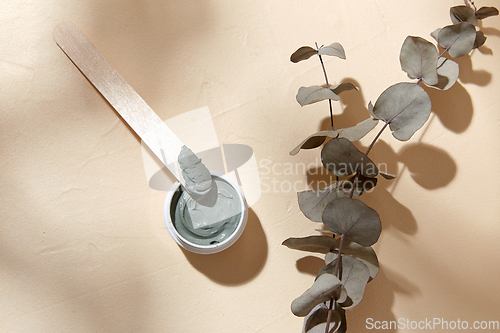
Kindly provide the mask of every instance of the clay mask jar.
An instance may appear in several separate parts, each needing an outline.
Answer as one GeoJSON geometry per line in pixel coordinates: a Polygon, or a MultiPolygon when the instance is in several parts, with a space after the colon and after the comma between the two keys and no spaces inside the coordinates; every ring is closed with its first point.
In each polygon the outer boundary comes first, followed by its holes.
{"type": "Polygon", "coordinates": [[[169,190],[164,206],[164,217],[167,228],[170,234],[179,245],[192,252],[206,254],[219,252],[227,248],[235,242],[242,233],[246,224],[248,210],[244,194],[236,183],[229,176],[214,172],[209,173],[198,158],[188,149],[183,147],[179,160],[186,183],[185,187],[177,183],[169,190]]]}

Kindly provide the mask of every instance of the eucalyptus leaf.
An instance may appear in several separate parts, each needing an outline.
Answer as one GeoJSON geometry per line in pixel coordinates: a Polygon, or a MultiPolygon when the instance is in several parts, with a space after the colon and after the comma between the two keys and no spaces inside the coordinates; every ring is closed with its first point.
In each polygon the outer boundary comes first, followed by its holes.
{"type": "Polygon", "coordinates": [[[348,198],[338,198],[329,203],[324,210],[322,217],[324,225],[338,235],[344,235],[359,244],[365,246],[372,246],[378,239],[381,232],[381,222],[377,212],[359,200],[348,198]]]}
{"type": "Polygon", "coordinates": [[[290,60],[295,63],[299,62],[300,61],[308,59],[312,56],[318,53],[318,51],[308,46],[304,46],[302,47],[301,47],[297,50],[291,55],[290,60]]]}
{"type": "Polygon", "coordinates": [[[321,131],[311,135],[303,141],[295,148],[290,152],[290,155],[295,155],[302,149],[310,149],[319,147],[325,141],[327,137],[334,138],[340,137],[345,138],[351,141],[355,141],[359,140],[367,134],[378,124],[378,120],[371,118],[365,120],[352,127],[337,130],[321,131]]]}
{"type": "MultiPolygon", "coordinates": [[[[370,277],[369,282],[378,274],[379,270],[379,264],[377,256],[375,252],[372,247],[368,246],[363,246],[349,239],[345,239],[342,250],[342,256],[350,256],[362,261],[368,268],[370,277]]],[[[337,239],[334,251],[326,253],[325,258],[325,263],[328,264],[336,260],[340,243],[340,239],[337,239]]]]}
{"type": "Polygon", "coordinates": [[[388,180],[391,180],[396,178],[396,175],[386,173],[379,171],[379,174],[384,178],[388,180]]]}
{"type": "Polygon", "coordinates": [[[326,263],[326,265],[320,269],[320,270],[317,274],[316,279],[323,274],[330,274],[335,275],[335,270],[336,262],[335,260],[333,261],[328,262],[330,263],[326,263]]]}
{"type": "MultiPolygon", "coordinates": [[[[370,277],[369,270],[367,266],[362,261],[350,256],[342,256],[341,265],[341,277],[342,285],[347,295],[344,301],[342,295],[340,296],[339,301],[344,309],[349,309],[355,307],[363,298],[365,287],[370,277]]],[[[328,265],[329,266],[336,266],[337,259],[328,265]]]]}
{"type": "Polygon", "coordinates": [[[335,304],[335,310],[340,313],[342,319],[340,327],[339,327],[335,333],[346,333],[347,331],[347,322],[345,314],[345,310],[338,304],[335,304]]]}
{"type": "Polygon", "coordinates": [[[402,70],[406,72],[411,79],[422,79],[426,84],[433,85],[438,83],[437,65],[438,57],[438,53],[436,47],[428,41],[420,37],[408,36],[403,43],[400,54],[400,61],[402,70]]]}
{"type": "Polygon", "coordinates": [[[372,178],[377,176],[379,171],[375,164],[363,153],[356,148],[352,142],[344,138],[336,138],[329,141],[323,148],[321,154],[321,159],[325,168],[337,176],[342,177],[357,173],[358,173],[366,177],[372,178]]]}
{"type": "Polygon", "coordinates": [[[338,138],[344,138],[350,141],[358,141],[371,131],[378,123],[378,119],[369,118],[364,120],[352,127],[344,128],[336,130],[338,134],[338,138]]]}
{"type": "Polygon", "coordinates": [[[473,49],[476,36],[476,31],[474,26],[466,22],[462,22],[454,25],[447,26],[441,29],[438,36],[438,41],[439,45],[448,50],[450,56],[455,58],[463,56],[469,53],[473,49]]]}
{"type": "Polygon", "coordinates": [[[436,88],[443,90],[446,90],[452,87],[456,82],[458,78],[459,74],[459,65],[452,60],[443,57],[438,60],[438,83],[435,85],[428,85],[428,86],[436,88]]]}
{"type": "Polygon", "coordinates": [[[306,191],[298,192],[298,199],[299,207],[303,214],[312,221],[317,222],[322,222],[322,216],[324,208],[333,200],[340,197],[349,197],[349,191],[344,189],[343,185],[343,181],[339,181],[338,183],[334,183],[322,189],[318,190],[310,190],[306,191]]]}
{"type": "Polygon", "coordinates": [[[463,22],[468,22],[468,23],[473,25],[477,25],[477,19],[476,17],[473,9],[467,6],[461,5],[463,6],[455,6],[450,8],[450,16],[453,23],[453,24],[457,24],[463,22]]]}
{"type": "Polygon", "coordinates": [[[338,135],[337,131],[325,130],[326,131],[321,131],[313,134],[309,136],[304,140],[296,147],[291,151],[288,153],[293,156],[297,154],[298,154],[301,149],[313,149],[318,147],[322,145],[328,136],[330,138],[337,137],[338,135]]]}
{"type": "Polygon", "coordinates": [[[324,47],[321,47],[318,51],[318,55],[325,55],[334,56],[338,57],[342,59],[346,59],[345,52],[341,44],[337,43],[333,43],[328,46],[324,47]]]}
{"type": "Polygon", "coordinates": [[[343,83],[330,87],[330,88],[334,93],[338,95],[343,92],[345,91],[352,90],[358,90],[358,89],[354,84],[345,82],[347,83],[343,83]]]}
{"type": "MultiPolygon", "coordinates": [[[[343,285],[342,285],[338,288],[337,288],[331,297],[332,298],[338,302],[341,303],[345,302],[348,298],[347,290],[345,289],[343,285]]],[[[324,266],[317,274],[316,279],[318,279],[321,275],[326,274],[330,274],[335,275],[336,267],[336,261],[333,262],[324,266]]],[[[339,272],[341,272],[341,268],[339,266],[339,272]]]]}
{"type": "MultiPolygon", "coordinates": [[[[348,179],[344,179],[334,183],[319,190],[311,190],[298,192],[298,199],[299,207],[303,214],[312,221],[317,222],[322,222],[322,216],[324,208],[334,199],[342,197],[349,197],[356,177],[354,176],[348,179]]],[[[377,183],[377,178],[370,178],[358,175],[353,194],[354,197],[358,196],[372,189],[377,183]]],[[[325,233],[325,230],[320,231],[325,233]]]]}
{"type": "Polygon", "coordinates": [[[323,274],[315,280],[314,284],[301,295],[292,302],[291,307],[292,313],[297,316],[302,317],[307,316],[314,307],[319,304],[327,301],[331,299],[335,292],[343,283],[334,275],[330,274],[323,274]]]}
{"type": "MultiPolygon", "coordinates": [[[[340,314],[342,318],[341,324],[340,326],[335,333],[346,333],[347,331],[347,323],[345,314],[345,310],[337,303],[334,303],[333,309],[339,313],[341,313],[340,314]]],[[[330,300],[323,305],[327,308],[330,308],[330,300]]]]}
{"type": "Polygon", "coordinates": [[[386,89],[379,97],[375,104],[373,111],[377,118],[381,119],[389,125],[393,135],[397,139],[403,141],[409,140],[415,132],[422,127],[429,117],[431,110],[431,101],[428,95],[423,88],[415,84],[403,82],[404,83],[398,83],[386,89]]]}
{"type": "Polygon", "coordinates": [[[306,236],[308,237],[296,238],[289,238],[281,244],[284,245],[291,249],[325,254],[329,252],[334,250],[336,245],[335,238],[326,236],[306,236]]]}
{"type": "Polygon", "coordinates": [[[340,97],[331,90],[320,86],[312,86],[308,87],[300,87],[296,97],[297,102],[302,106],[312,104],[320,101],[329,99],[337,101],[340,97]]]}
{"type": "Polygon", "coordinates": [[[348,192],[351,193],[353,185],[355,187],[354,189],[353,196],[359,196],[369,191],[376,186],[378,181],[377,178],[367,177],[359,174],[343,180],[342,189],[343,187],[344,192],[348,192]]]}
{"type": "MultiPolygon", "coordinates": [[[[324,333],[326,328],[326,322],[327,324],[329,310],[323,302],[314,308],[304,319],[303,333],[324,333]]],[[[333,309],[330,320],[330,325],[329,332],[332,333],[337,332],[342,322],[342,316],[340,312],[333,309]]]]}
{"type": "Polygon", "coordinates": [[[317,231],[323,233],[335,235],[335,233],[330,230],[324,229],[314,229],[317,231]]]}
{"type": "Polygon", "coordinates": [[[439,32],[443,29],[441,28],[439,28],[435,30],[430,34],[437,42],[438,38],[439,32]]]}
{"type": "Polygon", "coordinates": [[[333,138],[338,136],[338,132],[334,130],[324,130],[326,131],[321,131],[316,133],[309,136],[304,140],[296,147],[292,150],[289,154],[293,156],[297,154],[298,154],[301,149],[311,149],[316,148],[322,145],[326,139],[328,137],[333,138]]]}
{"type": "Polygon", "coordinates": [[[378,120],[380,119],[373,113],[373,109],[374,107],[371,101],[370,101],[368,105],[368,110],[370,114],[373,118],[373,119],[378,120]]]}
{"type": "Polygon", "coordinates": [[[499,11],[497,8],[493,7],[481,7],[481,8],[477,10],[475,14],[476,18],[481,20],[488,17],[493,16],[499,15],[499,11]]]}
{"type": "Polygon", "coordinates": [[[487,38],[482,31],[476,31],[476,38],[474,44],[474,48],[478,48],[484,44],[487,38]]]}

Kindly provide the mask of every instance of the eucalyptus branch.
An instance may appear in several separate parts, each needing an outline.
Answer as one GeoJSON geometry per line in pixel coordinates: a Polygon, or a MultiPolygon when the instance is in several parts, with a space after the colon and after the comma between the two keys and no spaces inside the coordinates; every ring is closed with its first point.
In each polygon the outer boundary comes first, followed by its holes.
{"type": "Polygon", "coordinates": [[[452,59],[467,55],[474,49],[482,45],[487,38],[476,30],[475,22],[500,13],[495,7],[482,7],[478,10],[472,0],[465,0],[467,5],[450,8],[452,24],[436,30],[431,34],[443,50],[439,56],[435,44],[421,37],[409,36],[404,41],[400,54],[401,69],[410,77],[418,80],[411,82],[401,82],[388,87],[378,98],[374,105],[369,105],[371,117],[352,127],[334,130],[332,101],[339,100],[338,93],[355,88],[353,84],[343,83],[331,89],[322,55],[345,58],[344,48],[338,43],[317,47],[303,46],[291,55],[290,60],[297,63],[318,54],[327,88],[318,85],[300,88],[296,100],[302,106],[328,99],[332,131],[322,131],[311,135],[291,152],[293,156],[302,149],[309,149],[322,146],[321,161],[324,167],[336,176],[336,182],[322,189],[298,192],[299,207],[306,217],[315,222],[321,222],[334,236],[317,235],[300,238],[289,238],[282,243],[293,249],[329,254],[337,252],[337,260],[333,268],[329,262],[318,274],[313,286],[292,302],[292,312],[298,316],[306,316],[305,332],[312,332],[318,323],[326,324],[325,333],[329,333],[331,323],[345,325],[345,310],[354,307],[361,301],[365,285],[378,274],[378,259],[372,247],[378,240],[382,230],[379,214],[360,200],[353,200],[354,195],[361,195],[377,183],[372,178],[380,175],[388,179],[394,178],[379,171],[368,156],[386,128],[391,125],[392,136],[399,141],[408,141],[430,118],[432,107],[430,96],[420,84],[422,82],[433,89],[446,90],[452,87],[458,79],[459,65],[452,59]],[[363,154],[353,143],[372,131],[378,123],[375,119],[385,122],[363,154]],[[335,299],[341,286],[351,302],[339,304],[335,299]],[[325,307],[313,309],[320,304],[325,304],[330,299],[330,305],[325,313],[325,307]],[[352,186],[347,194],[343,185],[350,182],[352,186]],[[341,318],[334,318],[337,310],[341,318]],[[372,168],[377,172],[371,173],[368,168],[372,168]],[[324,144],[327,137],[332,139],[324,144]],[[348,270],[350,274],[341,274],[348,270]],[[444,58],[446,52],[450,57],[444,58]]]}

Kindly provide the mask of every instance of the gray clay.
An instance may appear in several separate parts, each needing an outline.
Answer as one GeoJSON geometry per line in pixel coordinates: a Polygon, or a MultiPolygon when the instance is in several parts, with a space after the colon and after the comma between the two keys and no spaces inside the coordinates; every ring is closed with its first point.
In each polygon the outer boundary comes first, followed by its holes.
{"type": "Polygon", "coordinates": [[[191,150],[184,146],[179,157],[179,161],[187,186],[183,187],[175,208],[174,221],[174,226],[181,236],[194,244],[205,246],[220,243],[229,237],[236,229],[242,213],[242,207],[237,191],[227,182],[220,177],[212,176],[200,160],[191,150]]]}

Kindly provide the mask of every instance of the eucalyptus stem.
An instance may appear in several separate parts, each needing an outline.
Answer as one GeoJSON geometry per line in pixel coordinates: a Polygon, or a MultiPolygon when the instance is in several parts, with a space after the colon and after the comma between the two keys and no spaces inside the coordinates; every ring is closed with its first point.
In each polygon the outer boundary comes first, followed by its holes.
{"type": "Polygon", "coordinates": [[[368,155],[371,150],[376,142],[379,138],[382,133],[389,124],[389,122],[386,122],[374,139],[371,143],[367,150],[365,154],[368,155]]]}
{"type": "Polygon", "coordinates": [[[326,325],[325,329],[325,333],[329,333],[329,328],[331,323],[331,319],[333,311],[334,300],[333,297],[330,301],[330,305],[328,313],[326,325]]]}
{"type": "Polygon", "coordinates": [[[340,268],[341,254],[342,252],[345,239],[345,234],[343,234],[340,239],[340,242],[338,250],[338,255],[336,264],[335,268],[334,275],[338,277],[340,268]]]}
{"type": "Polygon", "coordinates": [[[469,4],[473,9],[475,13],[477,10],[477,8],[472,0],[465,0],[466,4],[469,4]]]}
{"type": "MultiPolygon", "coordinates": [[[[326,71],[322,57],[319,53],[318,55],[319,59],[321,64],[322,70],[325,78],[326,84],[327,89],[330,89],[330,87],[326,71]]],[[[328,99],[329,105],[330,118],[331,128],[332,132],[334,130],[333,111],[332,103],[331,99],[328,99]]],[[[318,44],[316,42],[315,44],[317,49],[319,50],[318,44]]]]}
{"type": "MultiPolygon", "coordinates": [[[[341,281],[341,275],[339,278],[339,274],[341,262],[341,256],[344,244],[345,238],[345,234],[343,234],[340,239],[340,243],[339,245],[337,257],[337,261],[335,267],[334,275],[340,279],[341,281]]],[[[333,297],[330,300],[330,305],[328,313],[326,325],[325,329],[325,333],[328,333],[331,321],[331,317],[333,312],[333,305],[335,301],[333,297]]]]}
{"type": "Polygon", "coordinates": [[[359,176],[359,170],[355,175],[352,183],[352,187],[349,195],[349,198],[352,199],[354,195],[354,191],[355,191],[359,176]]]}

